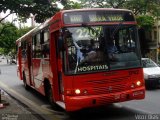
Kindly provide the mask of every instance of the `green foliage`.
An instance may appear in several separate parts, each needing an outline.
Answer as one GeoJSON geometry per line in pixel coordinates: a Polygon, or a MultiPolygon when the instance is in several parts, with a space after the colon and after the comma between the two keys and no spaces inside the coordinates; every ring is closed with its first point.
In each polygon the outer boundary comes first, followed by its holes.
{"type": "Polygon", "coordinates": [[[6,54],[12,49],[15,47],[15,39],[17,39],[16,32],[17,29],[13,24],[9,23],[4,23],[6,24],[3,23],[0,28],[0,46],[3,50],[4,54],[6,54]]]}
{"type": "Polygon", "coordinates": [[[82,4],[81,4],[77,2],[70,1],[66,2],[62,2],[62,4],[64,7],[64,9],[78,9],[82,8],[82,4]]]}
{"type": "Polygon", "coordinates": [[[160,2],[159,0],[137,0],[139,1],[135,0],[129,0],[125,3],[124,7],[133,11],[135,15],[142,15],[149,14],[147,13],[154,15],[152,16],[157,16],[159,14],[160,2]]]}
{"type": "Polygon", "coordinates": [[[24,27],[22,28],[17,30],[17,34],[18,38],[19,38],[32,29],[34,28],[31,27],[24,27]]]}
{"type": "Polygon", "coordinates": [[[140,27],[146,29],[144,30],[150,31],[152,28],[154,24],[154,18],[152,16],[146,15],[141,15],[143,16],[138,16],[137,18],[137,22],[140,27]]]}
{"type": "Polygon", "coordinates": [[[91,8],[95,7],[104,8],[122,8],[123,4],[127,1],[125,0],[80,0],[84,7],[91,8]]]}
{"type": "MultiPolygon", "coordinates": [[[[7,12],[5,11],[10,10],[10,13],[15,13],[19,16],[27,18],[31,15],[30,14],[36,15],[35,16],[35,18],[36,22],[40,23],[45,21],[46,19],[51,17],[51,16],[55,14],[56,11],[58,11],[58,9],[50,4],[47,0],[1,0],[0,3],[0,12],[7,12]]],[[[51,0],[54,2],[55,2],[55,0],[51,0]]]]}
{"type": "Polygon", "coordinates": [[[145,15],[149,13],[149,14],[155,16],[153,17],[157,17],[160,16],[160,0],[80,0],[82,5],[83,6],[87,8],[99,7],[102,8],[119,8],[132,10],[135,15],[145,15]]]}
{"type": "Polygon", "coordinates": [[[26,28],[18,29],[14,24],[10,23],[1,23],[0,26],[0,46],[1,50],[0,52],[6,55],[10,52],[13,51],[11,52],[15,51],[16,45],[15,43],[17,39],[30,30],[32,29],[27,27],[26,28]]]}

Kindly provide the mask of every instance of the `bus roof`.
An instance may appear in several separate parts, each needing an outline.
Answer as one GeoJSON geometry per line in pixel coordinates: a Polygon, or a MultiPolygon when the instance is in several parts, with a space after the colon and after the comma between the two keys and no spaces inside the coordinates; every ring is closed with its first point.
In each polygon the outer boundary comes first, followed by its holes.
{"type": "Polygon", "coordinates": [[[36,27],[31,30],[22,36],[18,39],[16,40],[16,44],[17,43],[29,35],[33,33],[33,34],[47,26],[48,26],[49,22],[51,19],[52,18],[49,19],[43,23],[36,27]]]}
{"type": "Polygon", "coordinates": [[[32,30],[25,34],[23,36],[16,40],[16,44],[17,43],[28,37],[30,34],[34,34],[38,31],[44,28],[49,25],[56,15],[59,15],[57,14],[61,15],[68,12],[74,12],[78,11],[76,12],[80,11],[78,12],[89,11],[98,11],[96,10],[101,11],[105,10],[108,11],[122,11],[126,12],[124,11],[129,12],[133,12],[131,10],[123,9],[108,8],[86,8],[84,9],[78,9],[66,10],[62,10],[58,12],[53,16],[49,19],[40,25],[32,29],[32,30]]]}
{"type": "Polygon", "coordinates": [[[123,9],[109,8],[87,8],[83,9],[75,9],[69,10],[65,10],[59,11],[63,13],[67,12],[71,12],[82,11],[87,11],[85,10],[90,11],[101,10],[114,11],[125,11],[132,12],[132,11],[127,9],[123,9]]]}

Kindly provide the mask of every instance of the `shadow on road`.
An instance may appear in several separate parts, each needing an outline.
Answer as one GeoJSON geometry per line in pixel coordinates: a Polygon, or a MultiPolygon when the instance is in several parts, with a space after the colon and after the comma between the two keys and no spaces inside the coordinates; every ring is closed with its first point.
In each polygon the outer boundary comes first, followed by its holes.
{"type": "Polygon", "coordinates": [[[127,109],[123,107],[119,107],[113,104],[112,105],[95,108],[92,108],[79,111],[71,113],[66,113],[68,116],[69,117],[64,120],[135,120],[135,115],[139,113],[138,112],[127,109]]]}

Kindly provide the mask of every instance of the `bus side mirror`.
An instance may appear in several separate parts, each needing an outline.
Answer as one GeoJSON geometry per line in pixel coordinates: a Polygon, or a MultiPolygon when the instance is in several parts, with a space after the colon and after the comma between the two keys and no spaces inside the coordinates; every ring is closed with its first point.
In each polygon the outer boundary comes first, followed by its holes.
{"type": "Polygon", "coordinates": [[[59,37],[58,40],[58,49],[60,50],[64,50],[64,39],[61,37],[59,37]]]}

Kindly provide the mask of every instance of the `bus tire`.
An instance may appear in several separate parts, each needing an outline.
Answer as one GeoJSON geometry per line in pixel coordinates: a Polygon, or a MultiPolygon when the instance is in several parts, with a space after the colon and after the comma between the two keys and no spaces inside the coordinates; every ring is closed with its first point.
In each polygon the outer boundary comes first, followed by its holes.
{"type": "Polygon", "coordinates": [[[24,86],[26,90],[29,90],[30,87],[27,85],[26,81],[26,77],[24,71],[23,73],[23,80],[24,86]]]}

